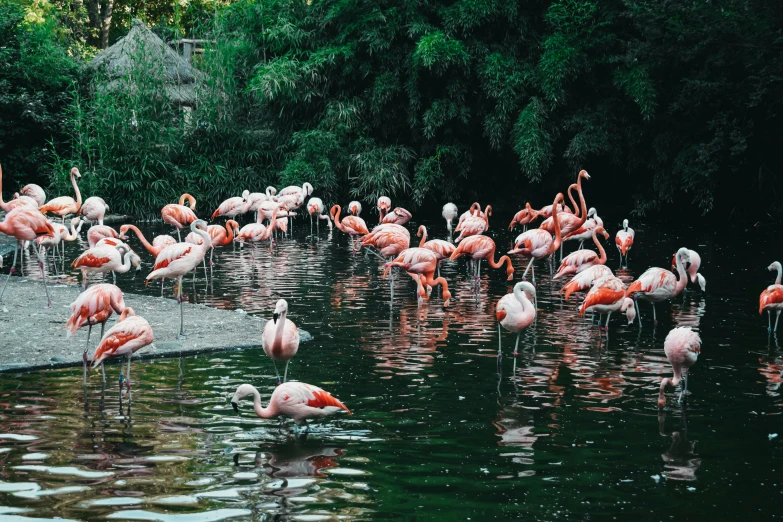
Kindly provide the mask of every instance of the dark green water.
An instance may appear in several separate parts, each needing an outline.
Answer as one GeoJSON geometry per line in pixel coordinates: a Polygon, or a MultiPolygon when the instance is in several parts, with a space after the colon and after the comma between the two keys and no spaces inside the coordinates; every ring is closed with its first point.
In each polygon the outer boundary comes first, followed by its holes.
{"type": "MultiPolygon", "coordinates": [[[[109,366],[110,384],[103,390],[98,373],[91,376],[85,396],[80,368],[0,375],[0,520],[61,517],[76,520],[128,519],[173,521],[243,520],[503,520],[670,519],[778,519],[783,482],[781,448],[783,402],[780,395],[783,355],[758,314],[758,293],[774,279],[765,269],[777,253],[756,230],[709,231],[679,226],[631,224],[638,230],[629,269],[618,274],[629,281],[650,266],[667,266],[678,246],[687,246],[701,253],[708,292],[703,296],[694,285],[671,305],[658,306],[659,325],[652,327],[650,305],[642,302],[643,330],[614,318],[608,342],[601,341],[597,330],[575,313],[580,297],[562,303],[542,263],[538,266],[538,322],[525,334],[516,374],[512,374],[512,335],[503,334],[505,353],[500,376],[496,369],[497,333],[493,307],[512,288],[501,270],[484,271],[478,295],[466,275],[464,262],[443,266],[455,299],[445,312],[439,294],[418,308],[410,278],[397,276],[392,308],[388,280],[381,279],[382,265],[375,256],[351,255],[347,238],[338,230],[316,242],[298,222],[292,238],[281,241],[272,255],[264,248],[253,261],[248,250],[221,250],[212,283],[188,283],[189,299],[269,317],[278,297],[288,299],[291,319],[313,335],[292,362],[289,377],[327,388],[355,413],[316,424],[306,439],[296,438],[275,421],[255,418],[248,401],[236,416],[227,400],[241,382],[258,385],[266,401],[274,386],[274,369],[261,350],[135,362],[133,403],[130,410],[116,389],[117,366],[109,366]],[[667,410],[659,415],[655,401],[661,376],[670,374],[662,343],[670,329],[681,324],[698,328],[704,342],[691,376],[687,406],[680,409],[671,390],[667,410]],[[742,252],[729,238],[743,237],[742,252]]],[[[158,285],[142,286],[152,260],[145,251],[142,273],[119,276],[119,286],[128,292],[160,294],[158,285]]],[[[490,233],[505,250],[511,240],[505,216],[494,221],[490,233]]],[[[437,238],[446,234],[442,219],[426,221],[437,238]]],[[[620,259],[611,245],[609,265],[615,269],[620,259]]],[[[613,236],[622,217],[605,221],[613,236]]],[[[69,339],[77,353],[85,334],[69,339]]],[[[68,245],[69,260],[81,250],[76,243],[68,245]]],[[[260,344],[261,331],[246,332],[260,344]]]]}

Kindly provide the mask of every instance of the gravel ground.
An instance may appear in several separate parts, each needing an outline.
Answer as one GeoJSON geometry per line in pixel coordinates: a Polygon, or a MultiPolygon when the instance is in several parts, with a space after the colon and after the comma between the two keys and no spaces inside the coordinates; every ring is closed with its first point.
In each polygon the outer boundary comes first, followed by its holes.
{"type": "MultiPolygon", "coordinates": [[[[80,329],[73,337],[66,337],[65,324],[71,312],[70,305],[80,293],[81,287],[58,284],[49,284],[53,305],[50,309],[43,308],[46,302],[41,282],[19,277],[12,277],[0,306],[0,372],[80,365],[87,334],[87,328],[80,329]]],[[[151,358],[232,349],[259,348],[264,320],[242,313],[217,309],[197,304],[185,304],[185,322],[186,340],[177,340],[180,322],[178,305],[175,300],[125,293],[125,303],[150,322],[156,339],[154,344],[137,352],[134,357],[151,358]]],[[[100,327],[94,328],[90,341],[90,354],[99,343],[100,327]]],[[[106,324],[106,330],[115,324],[116,314],[106,324]]]]}

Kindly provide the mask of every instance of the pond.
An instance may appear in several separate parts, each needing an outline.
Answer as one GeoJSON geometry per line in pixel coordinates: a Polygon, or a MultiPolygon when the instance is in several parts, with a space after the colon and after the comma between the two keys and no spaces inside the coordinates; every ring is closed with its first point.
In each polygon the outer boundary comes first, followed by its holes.
{"type": "MultiPolygon", "coordinates": [[[[311,238],[309,226],[297,220],[291,238],[279,241],[274,250],[224,249],[217,253],[212,279],[205,281],[201,270],[186,286],[188,300],[270,317],[277,298],[289,300],[289,319],[313,335],[290,364],[289,378],[322,386],[354,411],[312,424],[308,434],[292,434],[290,424],[256,418],[248,400],[235,415],[228,400],[238,385],[247,381],[260,388],[265,403],[275,386],[274,368],[261,349],[135,362],[132,406],[117,391],[118,365],[108,365],[108,386],[94,373],[83,390],[80,368],[0,374],[0,519],[47,518],[183,521],[246,520],[501,520],[514,519],[559,520],[634,516],[636,520],[775,518],[783,487],[781,437],[783,357],[776,337],[767,335],[765,317],[758,316],[758,295],[775,277],[765,269],[778,255],[765,229],[632,223],[638,234],[627,269],[617,272],[627,283],[650,266],[666,267],[680,245],[700,252],[707,293],[692,284],[683,295],[658,307],[658,324],[653,326],[650,305],[642,302],[643,328],[614,316],[607,342],[594,325],[576,315],[580,296],[564,302],[543,263],[537,264],[538,320],[523,336],[514,374],[512,334],[503,333],[505,357],[499,374],[496,361],[498,335],[494,312],[497,301],[513,287],[502,270],[484,270],[477,293],[463,261],[442,266],[455,298],[444,311],[439,288],[419,307],[410,277],[396,277],[393,301],[381,261],[375,255],[352,255],[348,238],[339,230],[311,238]],[[703,339],[701,356],[691,371],[688,400],[680,408],[671,389],[668,407],[660,414],[655,402],[661,377],[672,375],[662,344],[671,327],[696,327],[703,339]]],[[[143,255],[142,272],[117,276],[122,290],[159,296],[160,284],[143,285],[152,260],[134,237],[129,244],[143,255]]],[[[504,228],[510,216],[491,221],[490,234],[505,251],[514,237],[504,228]]],[[[435,238],[447,235],[441,218],[424,219],[435,238]]],[[[620,260],[610,238],[608,265],[615,270],[620,260]]],[[[160,225],[141,224],[145,234],[171,232],[160,225]]],[[[83,247],[73,242],[67,246],[67,264],[83,247]]],[[[84,335],[62,340],[79,351],[84,335]]],[[[623,216],[605,222],[613,237],[623,216]]],[[[516,283],[526,260],[515,257],[516,283]]],[[[259,330],[246,333],[260,344],[259,330]]]]}

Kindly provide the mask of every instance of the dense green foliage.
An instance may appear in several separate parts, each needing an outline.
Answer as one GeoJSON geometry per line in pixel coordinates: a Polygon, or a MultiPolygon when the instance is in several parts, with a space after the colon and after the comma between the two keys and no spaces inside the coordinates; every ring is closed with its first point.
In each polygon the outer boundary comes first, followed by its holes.
{"type": "MultiPolygon", "coordinates": [[[[211,204],[245,189],[261,190],[267,182],[285,185],[310,181],[327,201],[390,195],[409,205],[479,198],[514,207],[529,199],[541,206],[585,167],[593,174],[591,201],[644,212],[686,202],[700,211],[753,204],[762,211],[778,210],[780,186],[775,158],[780,137],[783,66],[782,4],[742,0],[714,0],[710,2],[569,0],[526,2],[486,0],[429,1],[281,0],[243,0],[217,9],[216,4],[185,4],[193,19],[207,22],[192,33],[215,41],[198,64],[210,76],[190,126],[154,92],[162,87],[149,77],[129,96],[116,99],[93,88],[79,96],[60,80],[56,95],[74,98],[69,110],[69,147],[57,146],[56,177],[61,181],[71,162],[87,166],[96,191],[112,195],[117,211],[152,211],[186,189],[211,204]],[[156,189],[135,196],[143,186],[156,189]]],[[[183,24],[176,8],[170,22],[176,33],[183,24]]],[[[37,34],[11,21],[8,30],[37,34]]],[[[61,67],[65,79],[72,69],[61,67]]]]}

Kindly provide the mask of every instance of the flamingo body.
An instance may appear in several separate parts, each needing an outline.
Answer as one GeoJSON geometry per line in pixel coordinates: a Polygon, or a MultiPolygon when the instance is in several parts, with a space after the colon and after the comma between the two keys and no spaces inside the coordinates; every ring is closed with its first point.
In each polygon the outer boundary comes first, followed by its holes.
{"type": "Polygon", "coordinates": [[[605,265],[593,265],[576,274],[560,291],[565,293],[564,298],[567,300],[572,293],[589,289],[594,283],[596,281],[606,276],[613,276],[612,270],[605,265]]]}
{"type": "Polygon", "coordinates": [[[300,382],[283,383],[276,387],[266,408],[262,407],[261,403],[260,394],[256,388],[248,384],[244,384],[239,386],[231,401],[232,405],[237,413],[239,400],[248,395],[253,395],[255,414],[261,418],[273,418],[281,415],[292,419],[298,424],[308,420],[322,418],[343,411],[351,414],[350,410],[342,403],[324,390],[316,386],[300,382]]]}
{"type": "Polygon", "coordinates": [[[701,349],[701,340],[698,334],[689,328],[685,327],[679,327],[670,331],[664,342],[664,350],[673,370],[673,378],[664,378],[661,382],[657,404],[659,408],[663,408],[666,403],[664,392],[667,385],[675,387],[678,385],[680,380],[696,362],[701,349]]]}
{"type": "Polygon", "coordinates": [[[97,221],[99,225],[103,225],[103,220],[106,212],[109,208],[108,206],[102,198],[94,196],[86,199],[79,210],[79,214],[89,221],[97,221]]]}

